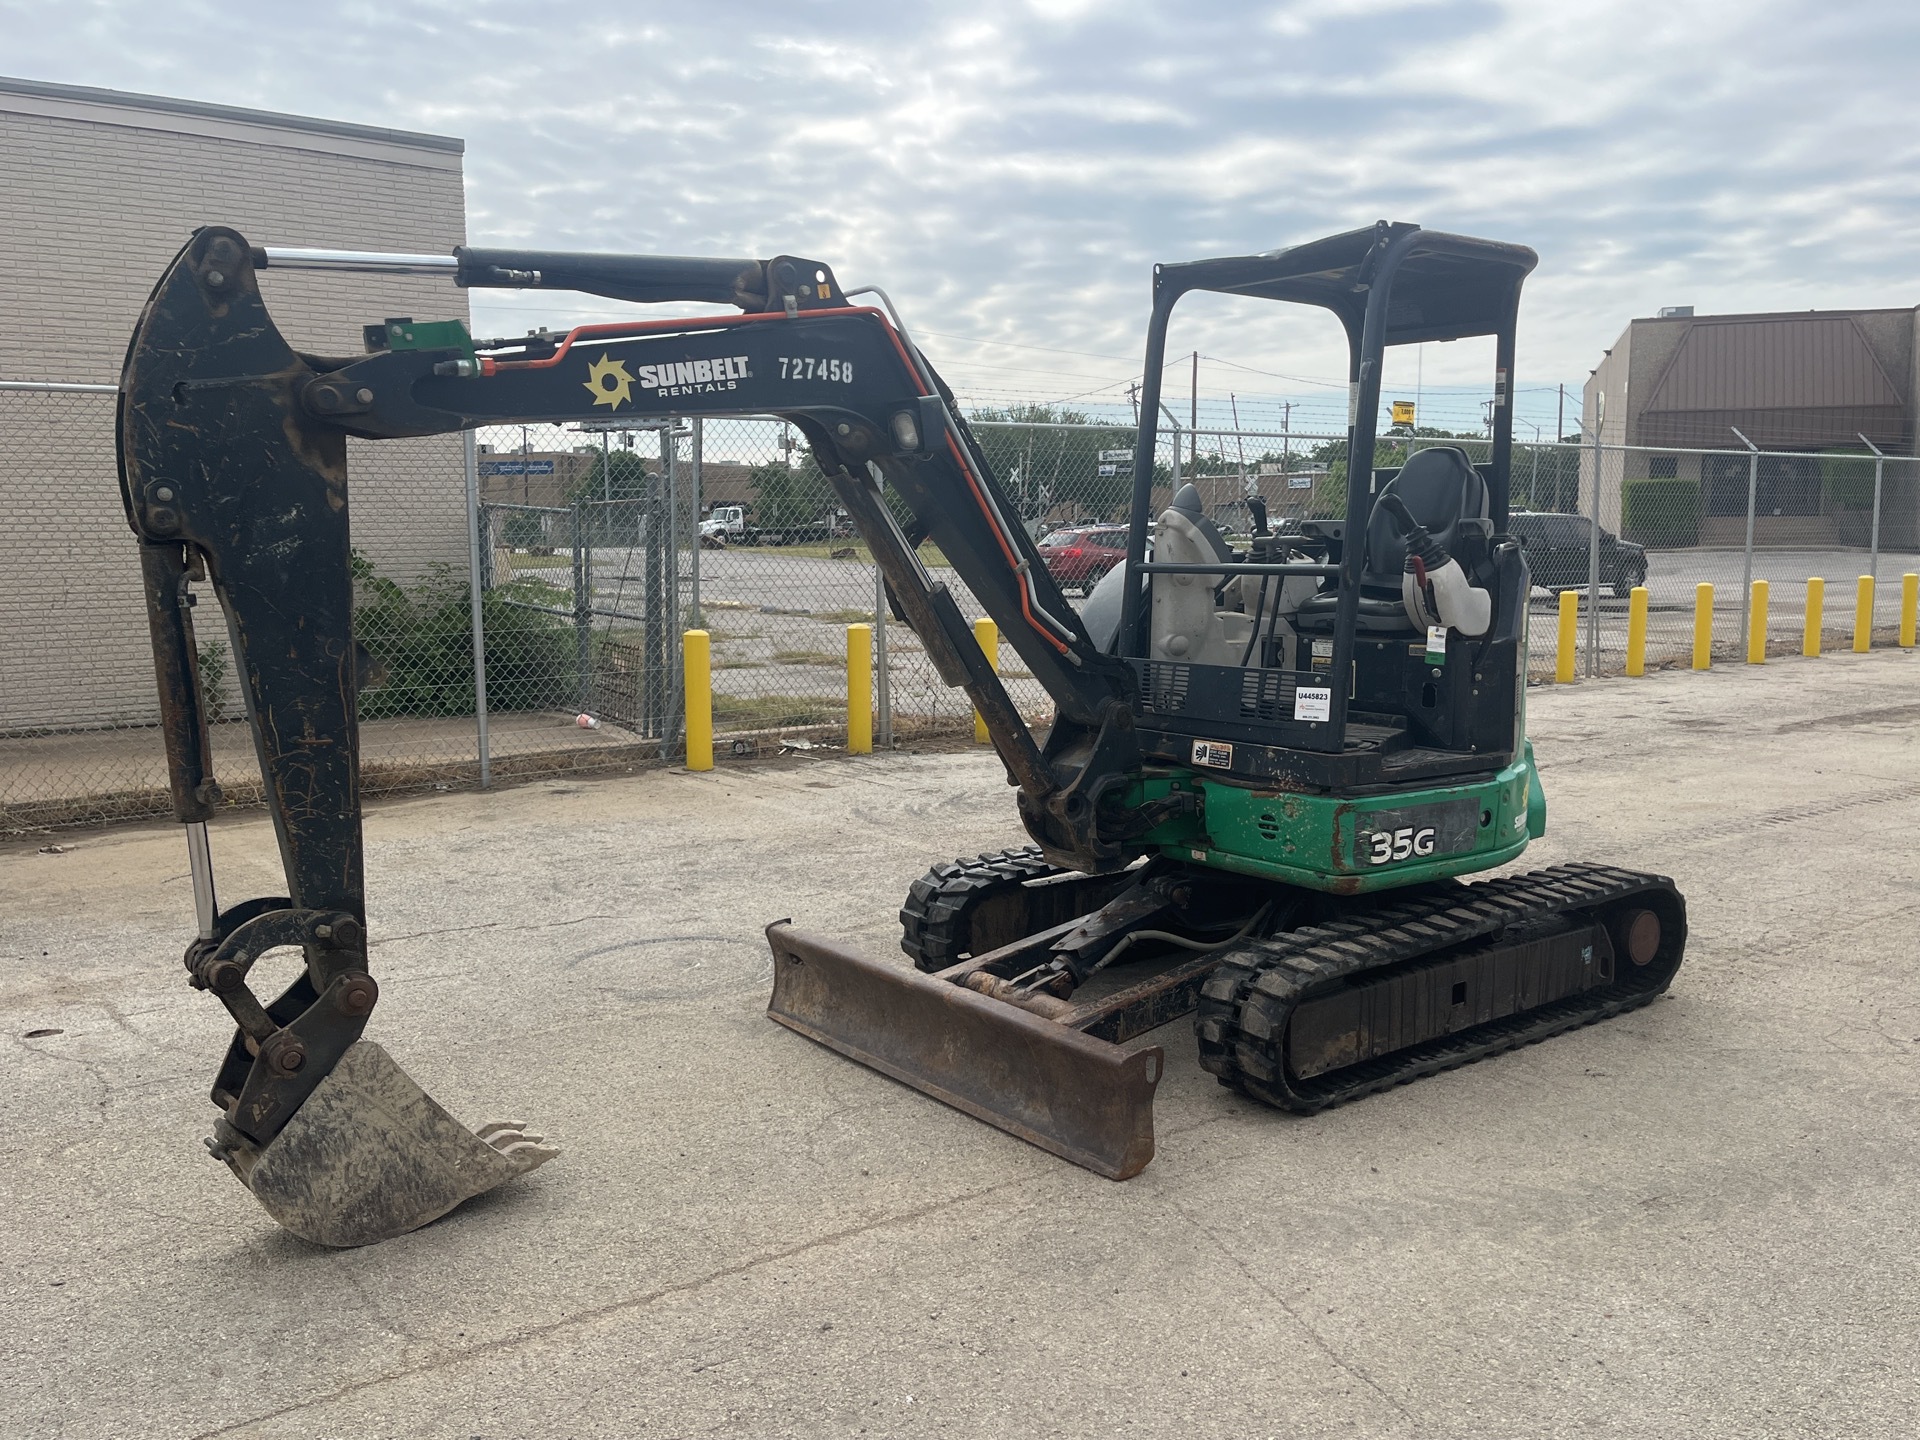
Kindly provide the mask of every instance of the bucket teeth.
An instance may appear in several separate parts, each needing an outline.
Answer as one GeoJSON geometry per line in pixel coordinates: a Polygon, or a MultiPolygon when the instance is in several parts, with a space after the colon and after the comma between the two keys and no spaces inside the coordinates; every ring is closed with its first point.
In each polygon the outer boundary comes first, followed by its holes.
{"type": "Polygon", "coordinates": [[[495,1121],[482,1124],[475,1131],[476,1136],[510,1159],[525,1161],[525,1168],[530,1169],[560,1154],[557,1148],[546,1145],[544,1136],[528,1131],[525,1122],[503,1122],[495,1121]]]}
{"type": "Polygon", "coordinates": [[[218,1152],[278,1222],[294,1234],[318,1244],[344,1248],[375,1243],[419,1228],[473,1197],[539,1166],[560,1153],[520,1122],[491,1122],[471,1132],[440,1107],[375,1043],[356,1042],[281,1131],[265,1148],[231,1141],[218,1152]]]}

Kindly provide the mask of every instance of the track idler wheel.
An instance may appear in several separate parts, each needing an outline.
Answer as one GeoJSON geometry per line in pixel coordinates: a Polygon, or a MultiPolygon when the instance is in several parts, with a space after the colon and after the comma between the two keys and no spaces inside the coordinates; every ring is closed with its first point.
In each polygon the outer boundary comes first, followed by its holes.
{"type": "Polygon", "coordinates": [[[937,974],[971,955],[982,954],[1103,906],[1136,878],[1126,871],[1096,876],[1067,870],[1046,860],[1037,846],[1026,846],[938,864],[913,883],[901,912],[902,949],[922,972],[937,974]]]}

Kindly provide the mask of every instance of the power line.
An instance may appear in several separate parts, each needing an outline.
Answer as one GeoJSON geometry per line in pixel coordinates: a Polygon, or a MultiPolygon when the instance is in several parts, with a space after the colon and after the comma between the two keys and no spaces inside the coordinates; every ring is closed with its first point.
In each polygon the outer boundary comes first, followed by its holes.
{"type": "Polygon", "coordinates": [[[1133,356],[1118,356],[1053,347],[961,336],[923,329],[915,326],[916,333],[966,343],[1071,355],[1115,361],[1121,363],[1131,363],[1133,356]]]}

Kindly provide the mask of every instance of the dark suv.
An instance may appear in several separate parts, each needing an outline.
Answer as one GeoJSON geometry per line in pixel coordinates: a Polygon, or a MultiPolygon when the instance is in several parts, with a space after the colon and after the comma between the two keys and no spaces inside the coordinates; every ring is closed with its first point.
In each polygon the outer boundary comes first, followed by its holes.
{"type": "MultiPolygon", "coordinates": [[[[1533,585],[1551,590],[1584,589],[1588,587],[1593,523],[1588,517],[1572,514],[1514,511],[1509,515],[1508,532],[1524,545],[1533,585]]],[[[1647,574],[1646,552],[1640,545],[1622,541],[1602,527],[1599,537],[1599,580],[1624,599],[1634,587],[1644,585],[1647,574]]]]}
{"type": "Polygon", "coordinates": [[[1039,552],[1051,576],[1063,589],[1079,586],[1083,594],[1089,594],[1105,573],[1125,560],[1128,530],[1124,525],[1100,525],[1062,528],[1048,532],[1038,543],[1039,552]]]}

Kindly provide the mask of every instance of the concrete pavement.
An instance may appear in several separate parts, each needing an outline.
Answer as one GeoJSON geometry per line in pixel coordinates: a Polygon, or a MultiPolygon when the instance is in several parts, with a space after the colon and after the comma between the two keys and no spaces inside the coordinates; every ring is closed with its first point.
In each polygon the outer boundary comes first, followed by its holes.
{"type": "MultiPolygon", "coordinates": [[[[763,922],[781,915],[887,954],[905,886],[930,860],[1019,842],[999,765],[982,752],[810,761],[695,776],[672,772],[389,802],[368,813],[370,914],[384,996],[371,1033],[461,1119],[527,1118],[566,1149],[560,1161],[414,1235],[363,1252],[321,1252],[284,1236],[198,1144],[212,1115],[203,1095],[227,1038],[217,1005],[185,988],[177,956],[192,927],[183,849],[171,825],[81,837],[66,855],[0,846],[0,1204],[0,1434],[28,1436],[1258,1435],[1419,1437],[1911,1435],[1920,1421],[1920,1232],[1914,1195],[1920,1143],[1919,659],[1885,652],[1529,693],[1551,819],[1526,866],[1584,857],[1672,873],[1689,899],[1693,942],[1672,996],[1632,1016],[1304,1121],[1262,1110],[1197,1071],[1188,1024],[1168,1027],[1155,1163],[1131,1183],[1103,1182],[768,1023],[763,922]]],[[[214,840],[224,900],[279,888],[266,821],[223,818],[214,840]]]]}

